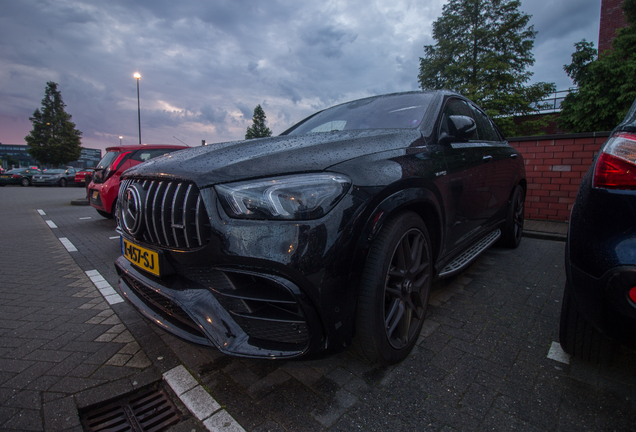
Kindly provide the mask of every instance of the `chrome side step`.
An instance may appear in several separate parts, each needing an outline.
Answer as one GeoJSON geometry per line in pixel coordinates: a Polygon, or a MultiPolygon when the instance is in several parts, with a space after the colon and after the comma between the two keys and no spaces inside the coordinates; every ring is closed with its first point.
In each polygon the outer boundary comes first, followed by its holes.
{"type": "Polygon", "coordinates": [[[475,244],[457,257],[451,262],[439,273],[439,277],[447,277],[460,271],[472,262],[477,256],[496,242],[501,235],[501,231],[497,229],[475,244]]]}

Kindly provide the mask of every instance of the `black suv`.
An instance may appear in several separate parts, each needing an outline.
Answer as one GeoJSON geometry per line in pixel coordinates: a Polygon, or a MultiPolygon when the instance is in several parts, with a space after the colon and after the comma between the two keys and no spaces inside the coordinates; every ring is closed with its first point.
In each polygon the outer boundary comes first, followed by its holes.
{"type": "Polygon", "coordinates": [[[373,363],[390,364],[403,360],[417,341],[425,317],[432,279],[455,275],[495,241],[516,248],[522,236],[526,181],[522,156],[509,146],[492,121],[474,103],[449,91],[399,93],[362,99],[323,110],[298,123],[278,137],[219,144],[188,150],[155,159],[125,172],[117,201],[123,254],[116,262],[121,293],[145,316],[176,335],[193,342],[215,346],[225,353],[247,357],[288,358],[329,353],[354,345],[360,354],[373,363]]]}

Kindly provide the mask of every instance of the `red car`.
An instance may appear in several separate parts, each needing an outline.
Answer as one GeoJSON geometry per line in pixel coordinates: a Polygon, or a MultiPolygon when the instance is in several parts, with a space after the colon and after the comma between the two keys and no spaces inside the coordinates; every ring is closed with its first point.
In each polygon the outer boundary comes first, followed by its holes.
{"type": "Polygon", "coordinates": [[[92,177],[94,170],[94,168],[86,168],[82,170],[77,172],[74,179],[75,185],[79,187],[83,187],[87,185],[85,182],[88,177],[89,181],[89,184],[92,177]]]}
{"type": "Polygon", "coordinates": [[[101,216],[108,218],[114,218],[116,210],[116,202],[118,194],[121,174],[127,169],[159,156],[190,147],[181,145],[165,145],[144,144],[140,145],[131,145],[112,147],[107,148],[105,156],[101,159],[94,171],[92,180],[89,186],[89,202],[101,216]]]}

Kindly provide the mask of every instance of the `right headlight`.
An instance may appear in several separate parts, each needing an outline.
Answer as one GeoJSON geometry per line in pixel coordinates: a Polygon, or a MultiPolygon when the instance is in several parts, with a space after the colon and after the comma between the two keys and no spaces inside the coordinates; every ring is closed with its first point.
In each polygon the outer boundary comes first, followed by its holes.
{"type": "Polygon", "coordinates": [[[215,189],[220,199],[221,204],[226,213],[232,218],[251,219],[300,220],[320,218],[328,213],[348,191],[352,181],[348,177],[338,174],[319,173],[317,174],[302,174],[217,185],[215,189]]]}

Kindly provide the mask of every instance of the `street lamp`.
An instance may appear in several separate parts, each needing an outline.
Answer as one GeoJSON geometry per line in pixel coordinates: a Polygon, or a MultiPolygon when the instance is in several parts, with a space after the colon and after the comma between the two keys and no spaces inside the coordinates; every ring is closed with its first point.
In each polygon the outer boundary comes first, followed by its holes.
{"type": "Polygon", "coordinates": [[[137,86],[138,106],[138,115],[139,135],[139,144],[141,144],[141,133],[140,114],[140,107],[139,88],[139,81],[141,77],[141,76],[137,71],[135,74],[134,72],[134,77],[137,81],[137,86]]]}
{"type": "Polygon", "coordinates": [[[122,144],[122,140],[123,136],[119,136],[120,142],[120,147],[122,144]]]}

